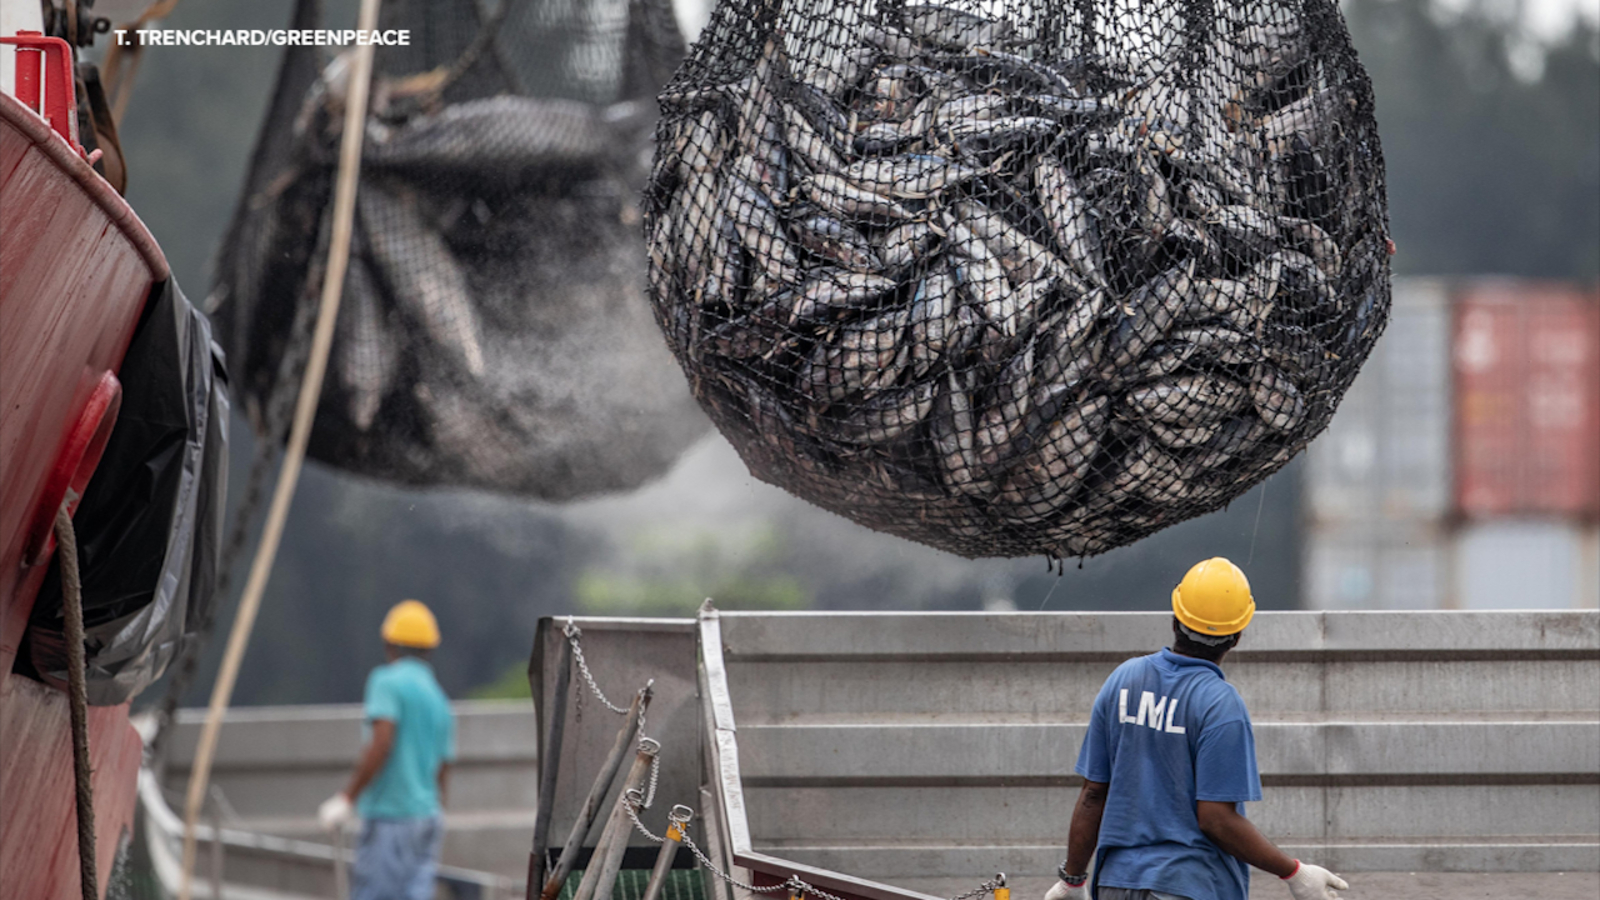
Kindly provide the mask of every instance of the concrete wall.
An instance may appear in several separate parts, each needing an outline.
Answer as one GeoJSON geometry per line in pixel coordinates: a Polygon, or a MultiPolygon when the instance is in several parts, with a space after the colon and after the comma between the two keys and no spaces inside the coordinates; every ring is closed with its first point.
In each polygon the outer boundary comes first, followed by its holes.
{"type": "MultiPolygon", "coordinates": [[[[1079,782],[1071,773],[1096,691],[1118,662],[1170,643],[1169,614],[792,614],[722,613],[720,648],[702,647],[709,673],[718,651],[726,670],[740,780],[722,808],[742,807],[754,852],[931,893],[1003,871],[1020,878],[1045,876],[1060,859],[1079,782]]],[[[1266,800],[1250,806],[1250,818],[1292,854],[1346,871],[1593,871],[1600,867],[1600,615],[1592,613],[1261,613],[1224,669],[1252,709],[1266,800]]]]}
{"type": "MultiPolygon", "coordinates": [[[[330,838],[315,825],[316,806],[346,784],[362,743],[360,705],[240,707],[226,713],[211,777],[235,815],[224,815],[223,824],[231,829],[323,843],[330,838]]],[[[519,879],[525,877],[538,785],[535,712],[530,702],[466,701],[453,704],[457,728],[458,759],[451,773],[444,863],[519,879]]],[[[165,795],[180,811],[204,710],[180,710],[161,782],[165,795]]]]}

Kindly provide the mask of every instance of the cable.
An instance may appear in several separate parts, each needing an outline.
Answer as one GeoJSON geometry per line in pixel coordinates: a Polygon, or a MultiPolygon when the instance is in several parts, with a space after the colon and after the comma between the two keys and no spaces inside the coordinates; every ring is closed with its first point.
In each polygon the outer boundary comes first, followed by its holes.
{"type": "MultiPolygon", "coordinates": [[[[205,796],[223,713],[227,707],[279,544],[292,497],[303,462],[329,356],[349,254],[374,48],[369,44],[355,48],[342,136],[333,215],[333,231],[316,329],[285,456],[262,535],[214,687],[191,774],[186,799],[184,845],[179,900],[190,900],[196,853],[196,824],[205,796]]],[[[376,29],[380,0],[362,0],[358,28],[367,31],[376,29]]]]}

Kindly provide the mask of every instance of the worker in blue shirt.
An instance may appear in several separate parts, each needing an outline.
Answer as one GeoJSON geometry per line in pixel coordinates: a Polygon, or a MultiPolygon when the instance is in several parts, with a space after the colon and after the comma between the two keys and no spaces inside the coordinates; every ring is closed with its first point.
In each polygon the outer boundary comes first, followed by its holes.
{"type": "Polygon", "coordinates": [[[1051,900],[1248,900],[1250,865],[1282,877],[1294,900],[1332,900],[1349,885],[1328,870],[1290,858],[1257,830],[1244,815],[1244,803],[1262,799],[1250,716],[1237,690],[1227,682],[1219,663],[1238,641],[1256,611],[1247,578],[1237,566],[1219,556],[1192,566],[1172,595],[1174,643],[1171,648],[1125,662],[1107,679],[1095,702],[1075,770],[1085,781],[1072,815],[1066,859],[1057,870],[1061,880],[1044,895],[1051,900]]]}
{"type": "Polygon", "coordinates": [[[363,822],[351,878],[351,900],[432,900],[444,832],[442,810],[447,790],[449,766],[455,755],[454,725],[448,698],[437,682],[426,658],[441,641],[436,619],[423,603],[406,599],[388,611],[381,630],[388,662],[369,673],[364,698],[367,741],[347,787],[322,804],[318,818],[329,830],[343,827],[357,812],[363,822]]]}

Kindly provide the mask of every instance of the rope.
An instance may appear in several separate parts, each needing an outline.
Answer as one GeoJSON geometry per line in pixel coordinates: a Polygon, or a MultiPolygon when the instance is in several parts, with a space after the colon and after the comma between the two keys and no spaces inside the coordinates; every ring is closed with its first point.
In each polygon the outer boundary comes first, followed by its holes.
{"type": "MultiPolygon", "coordinates": [[[[326,369],[348,261],[374,47],[368,45],[356,47],[342,136],[333,215],[333,231],[318,318],[288,445],[263,532],[233,626],[214,688],[190,778],[185,814],[184,847],[179,900],[190,900],[196,853],[196,825],[205,796],[223,713],[227,707],[279,544],[304,457],[326,369]]],[[[376,28],[380,0],[362,0],[357,28],[370,31],[376,28]]]]}
{"type": "MultiPolygon", "coordinates": [[[[120,42],[113,41],[107,51],[103,66],[103,82],[115,125],[120,127],[131,97],[133,84],[143,57],[141,52],[142,42],[135,40],[127,45],[126,52],[130,60],[127,72],[122,72],[124,47],[120,42]]],[[[179,0],[154,0],[134,22],[123,25],[121,31],[141,31],[149,22],[166,18],[177,6],[179,0]]],[[[72,8],[74,4],[68,3],[68,9],[72,8]]]]}
{"type": "Polygon", "coordinates": [[[67,502],[63,501],[57,512],[54,527],[62,589],[68,669],[69,696],[81,889],[83,900],[98,900],[92,779],[88,739],[84,624],[76,536],[67,502]]]}

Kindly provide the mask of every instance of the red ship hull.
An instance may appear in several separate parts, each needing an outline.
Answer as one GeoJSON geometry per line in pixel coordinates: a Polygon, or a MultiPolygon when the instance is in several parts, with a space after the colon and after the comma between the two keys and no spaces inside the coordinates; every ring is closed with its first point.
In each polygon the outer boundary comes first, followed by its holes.
{"type": "MultiPolygon", "coordinates": [[[[11,97],[0,93],[0,418],[0,740],[0,882],[8,899],[51,900],[79,897],[75,810],[67,702],[63,693],[11,672],[51,551],[48,518],[72,486],[85,484],[97,458],[92,441],[86,453],[81,435],[108,431],[116,406],[100,421],[96,393],[119,368],[152,287],[169,276],[167,264],[155,242],[126,202],[45,122],[11,97]]],[[[91,708],[89,726],[96,814],[99,883],[104,890],[120,842],[131,832],[141,745],[124,706],[91,708]]]]}

